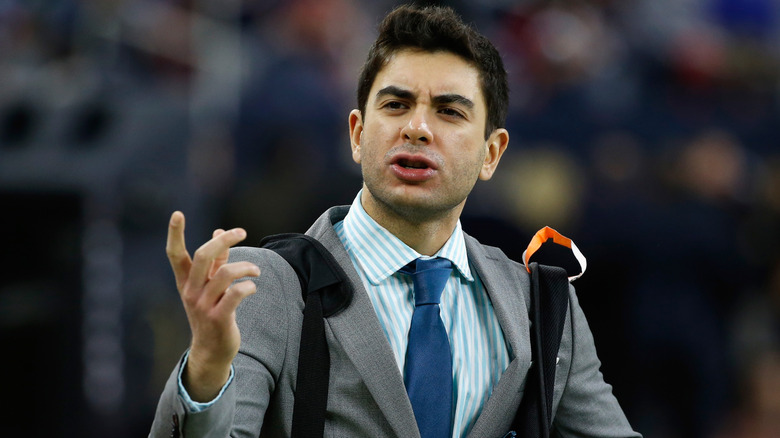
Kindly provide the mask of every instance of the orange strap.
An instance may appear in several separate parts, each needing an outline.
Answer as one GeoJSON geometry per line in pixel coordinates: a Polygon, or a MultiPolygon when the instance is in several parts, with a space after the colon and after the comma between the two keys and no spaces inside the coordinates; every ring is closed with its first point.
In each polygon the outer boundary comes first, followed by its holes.
{"type": "Polygon", "coordinates": [[[578,274],[568,277],[570,282],[575,280],[583,275],[587,266],[587,260],[572,240],[562,235],[552,228],[545,226],[536,233],[523,254],[523,260],[527,270],[530,274],[530,268],[528,267],[529,261],[533,254],[546,242],[550,239],[555,243],[570,249],[579,263],[581,270],[578,274]]]}

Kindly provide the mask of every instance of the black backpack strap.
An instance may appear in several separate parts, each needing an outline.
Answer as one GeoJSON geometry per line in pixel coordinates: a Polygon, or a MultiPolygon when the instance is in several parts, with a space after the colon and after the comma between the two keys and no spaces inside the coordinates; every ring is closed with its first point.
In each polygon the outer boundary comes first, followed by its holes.
{"type": "Polygon", "coordinates": [[[321,437],[324,433],[324,422],[327,403],[330,360],[325,334],[324,319],[341,311],[350,304],[353,294],[345,273],[335,260],[330,252],[318,241],[310,236],[302,234],[280,234],[267,237],[260,242],[260,246],[274,251],[286,260],[295,271],[299,279],[305,304],[300,345],[291,437],[321,437]]]}
{"type": "Polygon", "coordinates": [[[552,405],[557,357],[569,302],[569,284],[566,269],[538,264],[534,262],[529,264],[531,287],[529,316],[531,323],[531,334],[532,364],[526,382],[524,395],[513,424],[513,429],[521,438],[549,438],[552,421],[552,405]]]}

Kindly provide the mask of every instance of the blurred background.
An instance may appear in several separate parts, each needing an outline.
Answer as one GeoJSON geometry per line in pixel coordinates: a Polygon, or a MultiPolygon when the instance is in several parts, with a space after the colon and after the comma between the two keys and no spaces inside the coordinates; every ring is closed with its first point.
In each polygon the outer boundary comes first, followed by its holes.
{"type": "MultiPolygon", "coordinates": [[[[164,252],[167,220],[175,208],[186,212],[188,248],[194,249],[218,227],[245,226],[249,245],[272,233],[304,230],[327,206],[351,203],[361,183],[358,167],[350,160],[347,123],[359,70],[380,18],[397,3],[387,0],[0,0],[0,249],[4,252],[0,280],[0,368],[6,401],[0,435],[38,437],[139,437],[147,435],[164,381],[189,341],[189,331],[164,252]]],[[[478,184],[463,215],[464,228],[484,242],[499,245],[517,261],[534,231],[548,224],[573,239],[589,259],[588,273],[575,284],[597,342],[604,373],[635,428],[649,438],[780,438],[780,146],[780,2],[776,0],[611,0],[572,1],[467,0],[429,3],[451,5],[500,47],[511,81],[510,146],[493,181],[478,184]]]]}

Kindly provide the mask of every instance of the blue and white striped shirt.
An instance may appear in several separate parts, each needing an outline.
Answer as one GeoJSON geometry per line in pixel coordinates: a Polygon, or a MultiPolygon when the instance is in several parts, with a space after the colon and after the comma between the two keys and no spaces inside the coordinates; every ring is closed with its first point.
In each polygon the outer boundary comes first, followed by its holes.
{"type": "MultiPolygon", "coordinates": [[[[463,233],[459,221],[448,241],[435,256],[450,259],[455,267],[442,294],[440,306],[442,320],[447,331],[453,355],[454,437],[465,436],[473,425],[497,381],[509,364],[509,352],[491,302],[481,281],[469,265],[463,233]]],[[[334,226],[366,288],[382,327],[395,355],[399,370],[403,373],[409,328],[414,307],[413,284],[410,276],[399,274],[398,270],[421,255],[378,224],[363,209],[359,193],[345,219],[334,226]]]]}

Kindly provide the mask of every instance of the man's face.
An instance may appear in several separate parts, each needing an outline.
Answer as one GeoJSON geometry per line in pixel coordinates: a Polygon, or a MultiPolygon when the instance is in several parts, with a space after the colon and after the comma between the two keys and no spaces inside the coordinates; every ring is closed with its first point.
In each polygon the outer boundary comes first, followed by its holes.
{"type": "Polygon", "coordinates": [[[457,55],[447,52],[427,52],[409,49],[397,52],[377,75],[370,91],[364,115],[354,109],[350,115],[350,125],[353,159],[361,165],[365,188],[362,199],[364,207],[373,216],[390,214],[413,222],[459,217],[466,199],[478,178],[486,180],[491,177],[508,142],[507,130],[497,129],[485,140],[486,106],[481,90],[478,70],[457,55]]]}

